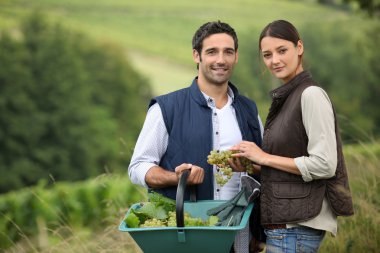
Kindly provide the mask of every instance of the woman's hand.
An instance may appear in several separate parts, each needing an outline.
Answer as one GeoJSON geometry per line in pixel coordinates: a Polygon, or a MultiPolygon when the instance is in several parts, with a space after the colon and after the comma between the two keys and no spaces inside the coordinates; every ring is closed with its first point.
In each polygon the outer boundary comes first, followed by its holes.
{"type": "Polygon", "coordinates": [[[243,141],[238,144],[232,147],[231,146],[231,150],[236,151],[238,152],[231,155],[234,157],[245,157],[249,159],[255,163],[259,165],[263,165],[265,160],[269,155],[260,149],[255,143],[246,141],[243,141]]]}
{"type": "MultiPolygon", "coordinates": [[[[302,175],[295,163],[294,158],[285,157],[273,155],[267,153],[260,149],[254,142],[243,141],[229,149],[238,152],[231,155],[234,157],[245,157],[249,159],[258,165],[262,165],[297,175],[302,175]]],[[[262,169],[254,165],[254,169],[262,169]]]]}
{"type": "Polygon", "coordinates": [[[204,169],[202,168],[191,164],[183,163],[175,168],[175,172],[177,176],[178,179],[178,181],[181,175],[184,170],[190,170],[190,173],[187,180],[187,184],[190,185],[199,184],[203,182],[204,176],[204,169]]]}

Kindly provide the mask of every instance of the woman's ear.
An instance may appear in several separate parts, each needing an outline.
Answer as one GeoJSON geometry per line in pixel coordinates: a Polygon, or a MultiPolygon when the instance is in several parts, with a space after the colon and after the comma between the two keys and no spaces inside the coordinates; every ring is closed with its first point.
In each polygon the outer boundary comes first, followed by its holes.
{"type": "Polygon", "coordinates": [[[304,51],[303,43],[300,39],[297,44],[298,54],[299,56],[303,55],[304,51]]]}

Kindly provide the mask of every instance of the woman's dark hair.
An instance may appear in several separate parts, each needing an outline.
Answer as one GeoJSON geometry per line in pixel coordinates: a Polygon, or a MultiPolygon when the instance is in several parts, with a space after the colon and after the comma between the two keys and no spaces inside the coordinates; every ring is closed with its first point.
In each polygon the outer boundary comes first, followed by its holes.
{"type": "Polygon", "coordinates": [[[203,42],[203,40],[211,35],[221,33],[225,33],[229,35],[233,38],[234,42],[235,50],[239,49],[238,48],[238,41],[237,36],[233,28],[229,25],[220,21],[212,21],[214,22],[209,22],[202,25],[196,32],[193,37],[192,41],[192,45],[193,49],[197,50],[198,53],[201,54],[203,42]]]}
{"type": "Polygon", "coordinates": [[[261,42],[264,37],[268,37],[268,36],[285,40],[290,41],[296,46],[299,40],[301,40],[299,34],[297,30],[290,22],[283,20],[277,20],[268,24],[262,31],[259,40],[259,48],[261,51],[261,42]]]}

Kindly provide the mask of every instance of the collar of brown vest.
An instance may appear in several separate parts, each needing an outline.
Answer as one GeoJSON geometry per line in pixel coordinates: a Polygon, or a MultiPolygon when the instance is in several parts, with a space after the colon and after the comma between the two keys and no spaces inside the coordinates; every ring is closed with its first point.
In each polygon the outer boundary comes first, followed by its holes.
{"type": "Polygon", "coordinates": [[[312,77],[311,73],[308,71],[303,71],[297,75],[292,79],[288,82],[275,89],[271,91],[270,92],[270,96],[271,96],[273,100],[284,99],[286,99],[291,92],[301,83],[305,83],[306,79],[311,79],[312,77]]]}
{"type": "Polygon", "coordinates": [[[309,80],[312,80],[312,76],[310,72],[308,71],[303,71],[297,75],[292,79],[288,82],[273,90],[269,93],[272,98],[272,103],[267,117],[266,124],[267,125],[277,113],[284,103],[289,95],[293,92],[292,91],[302,83],[306,83],[308,79],[309,80]]]}

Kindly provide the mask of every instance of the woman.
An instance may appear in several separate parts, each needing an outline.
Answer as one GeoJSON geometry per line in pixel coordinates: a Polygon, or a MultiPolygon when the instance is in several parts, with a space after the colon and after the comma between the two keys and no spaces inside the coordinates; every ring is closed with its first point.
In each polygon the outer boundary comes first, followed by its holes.
{"type": "Polygon", "coordinates": [[[341,144],[334,109],[327,94],[312,78],[310,72],[304,71],[302,62],[304,51],[304,47],[296,28],[289,22],[282,20],[277,20],[267,25],[262,31],[259,41],[259,47],[264,63],[274,76],[281,80],[283,85],[271,91],[272,102],[266,122],[262,149],[252,142],[244,141],[231,148],[237,152],[234,156],[248,158],[256,164],[255,169],[260,172],[262,185],[260,201],[261,207],[261,222],[267,235],[266,252],[317,252],[327,230],[335,236],[337,232],[337,215],[353,215],[353,209],[341,144]]]}

